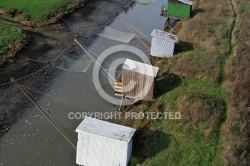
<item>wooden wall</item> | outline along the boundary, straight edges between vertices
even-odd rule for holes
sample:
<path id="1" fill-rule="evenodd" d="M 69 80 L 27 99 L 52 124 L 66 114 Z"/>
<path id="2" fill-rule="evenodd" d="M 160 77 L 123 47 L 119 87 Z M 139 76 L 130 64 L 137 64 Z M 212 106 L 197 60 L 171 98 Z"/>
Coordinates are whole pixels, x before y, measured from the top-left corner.
<path id="1" fill-rule="evenodd" d="M 122 91 L 125 96 L 131 98 L 142 100 L 153 100 L 154 81 L 154 77 L 143 74 L 129 70 L 125 69 L 123 69 L 122 72 L 122 84 L 123 86 Z M 135 82 L 135 86 L 133 87 L 128 86 L 130 81 L 134 81 Z"/>

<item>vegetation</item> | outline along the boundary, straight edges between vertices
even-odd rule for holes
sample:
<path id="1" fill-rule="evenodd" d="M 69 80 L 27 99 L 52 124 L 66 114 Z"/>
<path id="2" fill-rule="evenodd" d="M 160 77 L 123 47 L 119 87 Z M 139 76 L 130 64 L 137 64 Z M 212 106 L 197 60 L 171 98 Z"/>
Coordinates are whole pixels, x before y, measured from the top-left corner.
<path id="1" fill-rule="evenodd" d="M 194 9 L 192 18 L 187 20 L 183 20 L 174 27 L 171 31 L 179 36 L 181 41 L 176 48 L 177 54 L 175 58 L 159 60 L 154 64 L 160 67 L 159 77 L 162 77 L 157 80 L 157 99 L 152 102 L 144 102 L 138 106 L 142 111 L 161 112 L 181 112 L 183 117 L 179 120 L 164 119 L 152 120 L 144 119 L 135 121 L 134 125 L 138 130 L 134 140 L 134 145 L 133 156 L 131 160 L 131 165 L 135 165 L 139 163 L 143 165 L 157 166 L 164 165 L 228 165 L 247 165 L 247 161 L 249 156 L 249 124 L 247 123 L 249 116 L 246 108 L 250 103 L 249 99 L 250 91 L 250 71 L 248 70 L 250 65 L 250 44 L 248 41 L 250 34 L 249 28 L 250 22 L 250 3 L 246 0 L 229 0 L 225 1 L 219 0 L 213 1 L 197 0 Z"/>
<path id="2" fill-rule="evenodd" d="M 227 162 L 236 165 L 249 165 L 250 153 L 250 145 L 249 141 L 250 133 L 249 119 L 250 103 L 250 68 L 249 70 L 250 62 L 250 41 L 249 43 L 250 32 L 249 28 L 250 22 L 250 1 L 246 0 L 235 0 L 231 2 L 235 7 L 236 18 L 235 27 L 233 33 L 232 41 L 231 46 L 232 50 L 231 52 L 232 56 L 227 60 L 225 67 L 225 79 L 224 86 L 230 91 L 232 95 L 232 99 L 228 106 L 228 118 L 223 129 L 223 132 L 226 150 Z"/>
<path id="3" fill-rule="evenodd" d="M 195 79 L 185 79 L 176 87 L 166 93 L 165 91 L 150 107 L 148 111 L 171 112 L 179 112 L 182 114 L 182 118 L 178 120 L 165 119 L 157 120 L 150 127 L 142 120 L 136 128 L 143 128 L 135 138 L 133 158 L 136 161 L 145 165 L 222 165 L 221 156 L 222 158 L 222 152 L 220 138 L 220 128 L 226 117 L 226 106 L 224 101 L 228 95 L 221 87 L 209 80 Z M 156 134 L 155 138 L 151 137 Z M 145 140 L 142 144 L 141 140 Z M 159 90 L 163 88 L 160 86 Z M 144 129 L 145 125 L 147 129 Z"/>
<path id="4" fill-rule="evenodd" d="M 69 11 L 75 8 L 84 2 L 86 1 L 84 0 L 48 0 L 44 1 L 32 0 L 34 1 L 26 0 L 19 1 L 7 0 L 1 0 L 0 7 L 1 8 L 6 10 L 6 14 L 11 18 L 16 17 L 16 21 L 20 22 L 28 19 L 36 22 L 47 21 L 53 17 L 61 13 L 65 14 Z"/>
<path id="5" fill-rule="evenodd" d="M 7 20 L 9 20 L 20 23 L 23 25 L 32 26 L 39 26 L 44 25 L 55 22 L 59 17 L 64 15 L 78 7 L 86 2 L 85 0 L 51 0 L 41 1 L 33 0 L 35 1 L 25 0 L 20 1 L 12 0 L 1 0 L 0 7 L 0 18 Z M 14 55 L 22 47 L 26 37 L 22 32 L 20 28 L 1 22 L 0 25 L 0 65 L 8 58 Z"/>
<path id="6" fill-rule="evenodd" d="M 22 47 L 23 43 L 25 42 L 26 36 L 19 27 L 18 27 L 8 24 L 0 22 L 0 61 L 2 61 L 7 56 L 11 56 Z M 1 62 L 0 63 L 1 65 Z"/>

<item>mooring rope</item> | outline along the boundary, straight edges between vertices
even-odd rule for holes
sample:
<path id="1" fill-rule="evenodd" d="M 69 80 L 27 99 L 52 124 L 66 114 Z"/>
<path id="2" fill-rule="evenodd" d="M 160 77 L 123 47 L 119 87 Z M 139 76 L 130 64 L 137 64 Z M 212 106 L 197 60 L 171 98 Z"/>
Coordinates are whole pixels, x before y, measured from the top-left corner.
<path id="1" fill-rule="evenodd" d="M 51 64 L 55 62 L 58 58 L 62 56 L 65 51 L 64 49 L 58 56 L 54 58 L 50 61 L 47 62 L 49 63 L 51 63 L 42 68 L 32 73 L 20 78 L 19 78 L 14 81 L 20 81 L 24 79 L 32 76 L 39 72 L 40 72 L 51 66 Z M 3 86 L 11 84 L 13 84 L 13 82 L 9 81 L 11 82 L 5 82 L 7 83 L 0 84 L 0 87 Z M 66 49 L 70 48 L 70 46 L 67 48 Z"/>
<path id="2" fill-rule="evenodd" d="M 85 110 L 94 111 L 94 110 L 88 108 L 74 103 L 67 100 L 62 99 L 57 97 L 52 96 L 47 94 L 34 89 L 27 87 L 23 85 L 22 86 L 23 88 L 28 89 L 33 91 L 44 95 L 55 99 L 61 101 L 75 106 L 81 108 Z"/>
<path id="3" fill-rule="evenodd" d="M 118 18 L 117 16 L 118 20 L 122 21 L 120 22 L 122 23 L 128 28 L 130 32 L 134 34 L 136 37 L 142 44 L 146 49 L 148 49 L 149 52 L 150 50 L 150 49 L 140 38 L 133 30 L 129 27 L 123 19 L 122 17 L 118 16 Z"/>
<path id="4" fill-rule="evenodd" d="M 18 87 L 32 102 L 42 113 L 49 121 L 59 132 L 70 144 L 76 151 L 77 149 L 77 148 L 75 144 L 67 137 L 63 131 L 63 130 L 60 129 L 57 125 L 49 116 L 42 108 L 38 105 L 26 91 L 13 79 L 11 79 L 11 83 L 12 81 L 15 85 L 19 86 Z"/>

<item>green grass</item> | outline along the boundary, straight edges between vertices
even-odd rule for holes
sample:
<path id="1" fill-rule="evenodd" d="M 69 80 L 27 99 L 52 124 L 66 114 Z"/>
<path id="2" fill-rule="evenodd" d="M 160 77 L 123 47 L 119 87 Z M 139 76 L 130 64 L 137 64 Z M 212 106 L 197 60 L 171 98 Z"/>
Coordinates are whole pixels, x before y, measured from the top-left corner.
<path id="1" fill-rule="evenodd" d="M 202 122 L 197 125 L 192 124 L 191 122 L 183 119 L 177 120 L 166 120 L 164 119 L 156 121 L 153 126 L 159 134 L 157 141 L 154 146 L 158 147 L 158 149 L 162 149 L 155 153 L 151 156 L 149 156 L 147 160 L 143 162 L 143 165 L 153 166 L 170 165 L 181 165 L 185 166 L 190 165 L 190 166 L 199 165 L 222 165 L 221 160 L 222 153 L 220 139 L 219 141 L 220 132 L 220 128 L 225 117 L 225 108 L 220 108 L 222 113 L 219 120 L 215 123 L 217 123 L 214 130 L 209 138 L 205 137 L 204 130 L 205 123 Z M 164 94 L 156 100 L 161 100 L 161 107 L 157 109 L 162 112 L 167 111 L 178 111 L 178 101 L 180 97 L 186 94 L 193 93 L 198 94 L 202 94 L 208 96 L 216 101 L 223 101 L 229 95 L 220 86 L 212 81 L 199 79 L 187 79 L 182 81 L 180 85 L 172 90 Z M 142 154 L 137 151 L 133 157 L 133 162 L 140 160 Z M 165 140 L 168 140 L 167 146 L 163 147 L 165 143 Z M 162 139 L 159 139 L 161 136 L 166 138 Z M 211 124 L 207 124 L 208 126 Z"/>
<path id="2" fill-rule="evenodd" d="M 143 120 L 141 126 L 137 123 L 138 128 L 146 127 L 142 133 L 141 129 L 139 136 L 135 135 L 133 157 L 131 164 L 133 166 L 137 163 L 147 166 L 163 166 L 165 165 L 184 166 L 237 165 L 247 165 L 249 157 L 249 144 L 244 140 L 249 140 L 248 136 L 245 134 L 249 127 L 246 124 L 249 119 L 245 108 L 249 103 L 249 87 L 249 53 L 249 43 L 247 38 L 250 31 L 248 27 L 249 23 L 250 13 L 249 1 L 236 0 L 232 0 L 236 5 L 237 13 L 233 13 L 234 4 L 233 6 L 230 0 L 227 1 L 217 0 L 212 3 L 204 0 L 195 1 L 201 5 L 197 8 L 205 9 L 205 13 L 200 13 L 188 20 L 183 21 L 174 28 L 173 32 L 177 33 L 180 39 L 185 41 L 176 47 L 178 54 L 174 58 L 168 59 L 163 59 L 154 64 L 160 67 L 159 76 L 169 72 L 176 78 L 181 78 L 182 81 L 172 81 L 174 77 L 169 77 L 170 81 L 165 80 L 157 84 L 156 89 L 161 91 L 159 96 L 151 105 L 147 111 L 158 110 L 161 112 L 168 111 L 182 112 L 183 117 L 179 120 L 169 120 L 165 119 L 148 122 L 147 126 Z M 153 133 L 158 133 L 156 137 L 151 137 Z M 142 105 L 138 108 L 144 108 Z"/>
<path id="3" fill-rule="evenodd" d="M 227 93 L 217 84 L 212 81 L 203 79 L 186 79 L 182 81 L 181 85 L 174 89 L 168 93 L 164 94 L 161 98 L 162 103 L 167 103 L 172 106 L 176 105 L 176 104 L 178 97 L 185 93 L 191 93 L 189 92 L 196 93 L 200 93 L 204 94 L 217 98 L 222 99 L 227 96 Z M 172 107 L 172 109 L 176 109 L 174 108 Z"/>
<path id="4" fill-rule="evenodd" d="M 161 166 L 165 165 L 172 166 L 170 165 L 181 166 L 198 166 L 213 165 L 215 166 L 222 165 L 218 154 L 217 156 L 218 150 L 216 149 L 217 145 L 213 143 L 217 141 L 218 140 L 214 138 L 209 140 L 204 139 L 204 136 L 198 131 L 192 130 L 194 131 L 190 131 L 190 136 L 186 136 L 188 135 L 184 133 L 182 134 L 173 132 L 173 133 L 169 129 L 169 133 L 173 134 L 171 138 L 169 147 L 143 163 L 143 165 L 154 166 Z"/>
<path id="5" fill-rule="evenodd" d="M 204 122 L 199 123 L 198 127 L 188 122 L 180 120 L 166 120 L 159 122 L 161 127 L 162 132 L 170 134 L 173 137 L 170 142 L 170 148 L 166 148 L 166 152 L 158 155 L 151 159 L 160 162 L 159 158 L 165 159 L 169 157 L 165 156 L 164 158 L 164 154 L 170 155 L 174 159 L 168 160 L 169 165 L 217 165 L 221 165 L 221 158 L 222 153 L 219 141 L 220 130 L 219 129 L 223 121 L 218 121 L 217 128 L 219 130 L 215 130 L 210 138 L 206 138 L 204 134 L 204 129 L 202 129 L 202 125 L 204 125 Z M 168 106 L 169 110 L 174 111 L 178 111 L 177 106 L 177 102 L 180 97 L 185 94 L 192 93 L 204 94 L 210 96 L 216 100 L 223 100 L 228 95 L 222 88 L 215 84 L 211 81 L 207 80 L 192 79 L 188 79 L 183 81 L 182 85 L 173 90 L 169 93 L 165 94 L 161 99 L 164 104 Z M 148 165 L 152 165 L 153 161 L 149 160 Z M 177 154 L 169 153 L 169 151 L 177 152 Z M 225 110 L 221 110 L 224 114 L 225 114 Z"/>
<path id="6" fill-rule="evenodd" d="M 178 24 L 172 31 L 177 33 L 181 41 L 176 47 L 177 54 L 174 58 L 168 59 L 163 59 L 154 64 L 160 67 L 159 76 L 169 72 L 174 76 L 168 80 L 176 80 L 172 81 L 164 80 L 156 86 L 157 92 L 160 96 L 154 102 L 148 110 L 158 110 L 162 112 L 166 111 L 170 112 L 175 111 L 181 112 L 183 116 L 181 120 L 173 120 L 165 119 L 149 122 L 150 128 L 155 130 L 158 134 L 157 138 L 153 140 L 146 140 L 152 138 L 139 136 L 134 138 L 142 138 L 141 141 L 149 143 L 141 147 L 137 145 L 137 140 L 135 140 L 135 148 L 133 154 L 133 162 L 137 161 L 142 164 L 148 166 L 160 166 L 167 165 L 182 166 L 211 165 L 216 166 L 225 164 L 224 155 L 225 136 L 222 131 L 224 123 L 227 118 L 227 107 L 230 94 L 224 90 L 223 85 L 225 70 L 225 64 L 232 51 L 230 33 L 232 30 L 234 17 L 230 1 L 224 1 L 218 0 L 208 4 L 208 1 L 200 0 L 200 5 L 198 8 L 204 9 L 205 13 L 200 13 L 188 20 L 185 20 Z M 151 144 L 159 150 L 146 151 Z M 148 151 L 152 153 L 147 155 Z M 162 137 L 166 139 L 158 139 Z"/>
<path id="7" fill-rule="evenodd" d="M 1 8 L 6 9 L 13 8 L 18 10 L 19 11 L 23 11 L 31 20 L 36 21 L 43 21 L 47 20 L 46 15 L 48 13 L 57 9 L 62 6 L 62 5 L 71 2 L 68 0 L 1 0 L 0 7 Z"/>
<path id="8" fill-rule="evenodd" d="M 250 96 L 250 73 L 249 67 L 250 65 L 250 58 L 249 54 L 250 50 L 250 45 L 249 41 L 250 31 L 249 27 L 250 23 L 250 0 L 232 0 L 233 4 L 235 8 L 236 16 L 236 20 L 231 43 L 232 53 L 227 61 L 225 65 L 225 86 L 232 95 L 232 100 L 229 105 L 228 112 L 228 118 L 229 120 L 225 123 L 224 128 L 226 135 L 224 139 L 226 140 L 225 143 L 226 151 L 225 155 L 227 159 L 227 163 L 231 165 L 249 165 L 249 157 L 250 153 L 249 144 L 249 135 L 246 134 L 250 127 L 248 122 L 250 118 L 249 112 L 246 111 L 246 107 L 250 104 L 249 100 Z"/>
<path id="9" fill-rule="evenodd" d="M 20 28 L 9 24 L 7 24 L 0 22 L 0 56 L 1 56 L 9 49 L 13 48 L 14 45 L 18 43 L 20 43 L 24 40 L 26 36 L 25 35 Z"/>
<path id="10" fill-rule="evenodd" d="M 215 82 L 222 83 L 224 80 L 224 70 L 225 62 L 230 55 L 231 33 L 233 27 L 234 17 L 231 4 L 229 0 L 225 1 L 219 0 L 215 1 L 211 4 L 207 4 L 207 1 L 201 0 L 199 4 L 201 5 L 196 8 L 204 10 L 204 12 L 198 13 L 191 19 L 181 21 L 178 25 L 171 30 L 172 32 L 177 34 L 179 38 L 184 44 L 179 44 L 180 46 L 176 45 L 176 50 L 177 54 L 175 59 L 172 60 L 166 59 L 161 63 L 171 63 L 171 60 L 174 64 L 175 65 L 163 66 L 163 71 L 165 67 L 166 68 L 175 74 L 188 78 L 200 78 L 214 80 Z M 224 6 L 220 5 L 224 2 Z"/>

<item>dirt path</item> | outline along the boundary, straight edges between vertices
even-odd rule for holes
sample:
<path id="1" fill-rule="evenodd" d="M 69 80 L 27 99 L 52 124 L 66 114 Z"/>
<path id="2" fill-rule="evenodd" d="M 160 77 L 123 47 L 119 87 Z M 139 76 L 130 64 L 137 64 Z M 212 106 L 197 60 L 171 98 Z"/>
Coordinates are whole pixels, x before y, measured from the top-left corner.
<path id="1" fill-rule="evenodd" d="M 233 47 L 234 47 L 235 40 L 235 36 L 234 35 L 236 23 L 238 19 L 237 17 L 236 7 L 233 1 L 234 0 L 229 0 L 232 7 L 233 14 L 233 18 L 230 31 L 229 32 L 229 37 L 228 42 L 229 48 L 228 53 L 224 56 L 222 57 L 221 61 L 221 65 L 220 74 L 219 83 L 222 84 L 225 78 L 224 79 L 225 73 L 225 65 L 229 57 L 233 55 L 234 51 Z"/>
<path id="2" fill-rule="evenodd" d="M 250 126 L 249 119 L 250 115 L 248 111 L 249 109 L 248 107 L 250 99 L 249 94 L 249 73 L 248 69 L 249 63 L 249 49 L 247 49 L 247 44 L 243 45 L 248 42 L 247 36 L 249 36 L 249 24 L 243 22 L 249 22 L 243 12 L 244 6 L 240 6 L 242 5 L 240 1 L 233 0 L 229 0 L 231 4 L 233 11 L 234 15 L 234 19 L 231 27 L 229 45 L 230 47 L 229 56 L 225 63 L 226 63 L 224 87 L 230 92 L 232 97 L 228 103 L 229 107 L 227 111 L 228 116 L 224 128 L 224 133 L 228 138 L 224 145 L 225 149 L 226 165 L 250 165 L 249 140 L 249 133 Z M 244 5 L 249 6 L 246 1 L 242 1 Z M 235 129 L 236 123 L 239 129 Z"/>
<path id="3" fill-rule="evenodd" d="M 230 0 L 232 8 L 234 14 L 234 18 L 231 29 L 230 34 L 230 39 L 229 44 L 230 42 L 229 46 L 230 44 L 230 55 L 233 55 L 234 53 L 234 46 L 236 41 L 235 37 L 236 38 L 234 34 L 235 32 L 236 26 L 236 22 L 237 24 L 239 17 L 238 19 L 238 14 L 236 9 L 236 5 L 234 1 L 235 0 Z"/>
<path id="4" fill-rule="evenodd" d="M 73 39 L 78 38 L 86 45 L 90 45 L 96 37 L 96 33 L 100 31 L 104 26 L 108 24 L 125 8 L 133 1 L 129 0 L 125 1 L 113 0 L 106 1 L 94 0 L 87 4 L 82 8 L 78 9 L 73 13 L 66 16 L 60 21 L 58 23 L 40 28 L 32 28 L 24 26 L 21 28 L 30 36 L 31 42 L 21 51 L 17 55 L 11 62 L 0 67 L 0 74 L 1 78 L 0 83 L 0 133 L 1 135 L 9 130 L 11 126 L 22 114 L 27 113 L 27 109 L 25 108 L 33 107 L 29 100 L 12 84 L 4 84 L 9 82 L 12 77 L 16 79 L 26 77 L 18 82 L 33 88 L 45 92 L 55 77 L 56 78 L 62 72 L 50 66 L 46 63 L 41 63 L 40 61 L 48 61 L 58 56 L 63 50 L 68 54 L 74 58 L 77 59 L 79 55 L 75 53 L 69 53 L 75 48 L 73 45 Z M 27 59 L 34 59 L 38 61 L 32 61 Z M 36 73 L 27 77 L 26 76 L 35 72 Z M 39 70 L 45 67 L 45 69 Z"/>

